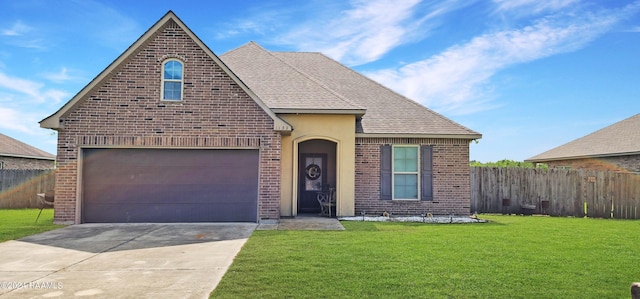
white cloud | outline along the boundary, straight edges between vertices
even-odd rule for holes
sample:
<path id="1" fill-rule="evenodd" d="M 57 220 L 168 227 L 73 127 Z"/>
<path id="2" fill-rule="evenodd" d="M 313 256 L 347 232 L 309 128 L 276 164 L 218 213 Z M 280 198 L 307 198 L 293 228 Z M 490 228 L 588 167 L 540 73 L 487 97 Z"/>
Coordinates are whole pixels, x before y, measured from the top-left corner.
<path id="1" fill-rule="evenodd" d="M 42 97 L 39 91 L 43 86 L 43 84 L 19 78 L 11 77 L 3 73 L 0 73 L 0 88 L 16 91 L 20 93 L 25 94 L 41 102 Z"/>
<path id="2" fill-rule="evenodd" d="M 44 84 L 37 82 L 20 78 L 12 77 L 0 72 L 0 90 L 4 89 L 6 93 L 12 91 L 26 96 L 26 100 L 25 103 L 29 102 L 34 103 L 45 103 L 49 102 L 58 103 L 64 98 L 68 96 L 68 93 L 60 90 L 50 89 L 44 89 Z"/>
<path id="3" fill-rule="evenodd" d="M 32 27 L 26 25 L 21 21 L 17 21 L 9 28 L 0 30 L 0 35 L 7 37 L 5 42 L 8 44 L 24 48 L 42 50 L 46 48 L 44 40 L 40 37 L 34 35 L 34 31 Z"/>
<path id="4" fill-rule="evenodd" d="M 32 110 L 17 109 L 6 107 L 0 107 L 0 132 L 2 132 L 29 144 L 40 148 L 50 153 L 56 154 L 57 137 L 55 131 L 41 128 L 40 127 L 38 122 L 47 114 L 36 112 Z"/>
<path id="5" fill-rule="evenodd" d="M 16 21 L 12 26 L 11 28 L 1 30 L 1 35 L 8 36 L 20 36 L 30 31 L 32 29 L 31 28 L 20 21 Z"/>
<path id="6" fill-rule="evenodd" d="M 42 73 L 42 77 L 43 77 L 48 80 L 57 83 L 63 83 L 69 81 L 75 81 L 83 79 L 73 74 L 78 72 L 76 72 L 65 67 L 62 67 L 59 72 L 48 72 Z"/>
<path id="7" fill-rule="evenodd" d="M 56 104 L 61 102 L 64 100 L 68 99 L 70 95 L 68 92 L 60 90 L 53 89 L 49 89 L 45 91 L 44 91 L 43 95 L 45 99 L 49 100 Z"/>
<path id="8" fill-rule="evenodd" d="M 354 8 L 343 13 L 343 17 L 335 20 L 324 30 L 320 31 L 325 38 L 317 40 L 320 44 L 306 46 L 320 51 L 347 64 L 358 64 L 376 60 L 394 47 L 402 43 L 403 37 L 408 33 L 404 23 L 412 17 L 414 8 L 418 1 L 413 0 L 405 1 L 361 1 L 354 3 Z M 333 46 L 337 40 L 338 47 Z"/>
<path id="9" fill-rule="evenodd" d="M 28 134 L 32 136 L 43 135 L 43 131 L 37 123 L 50 113 L 50 109 L 69 97 L 69 93 L 61 90 L 48 88 L 42 83 L 21 78 L 13 77 L 0 71 L 0 121 L 0 130 L 13 131 Z"/>
<path id="10" fill-rule="evenodd" d="M 277 29 L 280 29 L 285 26 L 284 23 L 288 16 L 295 13 L 288 9 L 272 9 L 265 8 L 261 9 L 257 9 L 257 12 L 253 14 L 248 18 L 235 20 L 235 21 L 218 25 L 212 30 L 216 33 L 213 34 L 216 39 L 227 39 L 238 35 L 250 33 L 251 34 L 266 35 L 270 34 Z"/>
<path id="11" fill-rule="evenodd" d="M 359 65 L 377 60 L 398 46 L 420 40 L 427 36 L 433 28 L 440 24 L 442 16 L 454 10 L 473 4 L 475 0 L 460 1 L 456 0 L 436 1 L 406 0 L 391 1 L 383 0 L 353 0 L 348 2 L 344 1 L 312 1 L 302 5 L 275 8 L 266 5 L 251 8 L 250 16 L 216 27 L 215 39 L 225 39 L 244 34 L 256 34 L 265 36 L 268 43 L 281 46 L 288 46 L 298 51 L 320 52 L 349 66 Z"/>
<path id="12" fill-rule="evenodd" d="M 9 108 L 4 107 L 0 107 L 0 118 L 3 121 L 0 121 L 0 127 L 1 129 L 18 131 L 24 133 L 30 134 L 32 135 L 37 133 L 39 129 L 37 117 L 33 114 Z"/>
<path id="13" fill-rule="evenodd" d="M 528 14 L 535 13 L 539 13 L 543 11 L 551 11 L 558 10 L 562 8 L 566 7 L 579 1 L 580 0 L 542 0 L 544 1 L 536 0 L 493 0 L 497 7 L 496 10 L 499 12 L 503 12 L 517 10 L 526 10 Z"/>
<path id="14" fill-rule="evenodd" d="M 298 25 L 295 29 L 279 37 L 277 43 L 293 45 L 300 51 L 319 51 L 330 57 L 348 65 L 358 65 L 377 60 L 395 47 L 412 41 L 418 36 L 424 36 L 431 27 L 425 23 L 461 5 L 454 1 L 447 1 L 427 7 L 419 7 L 420 0 L 389 1 L 383 0 L 366 1 L 360 0 L 351 2 L 351 8 L 335 13 L 336 17 L 329 19 L 315 19 L 303 24 Z"/>
<path id="15" fill-rule="evenodd" d="M 396 69 L 389 69 L 368 73 L 369 77 L 407 96 L 439 111 L 454 114 L 466 114 L 492 108 L 499 104 L 491 103 L 493 88 L 490 79 L 498 72 L 508 67 L 561 53 L 573 51 L 581 48 L 611 28 L 613 24 L 626 16 L 630 10 L 637 10 L 637 4 L 616 12 L 585 13 L 578 17 L 548 17 L 537 20 L 534 24 L 520 29 L 500 31 L 475 37 L 467 43 L 453 46 L 439 54 L 422 61 L 415 62 Z"/>

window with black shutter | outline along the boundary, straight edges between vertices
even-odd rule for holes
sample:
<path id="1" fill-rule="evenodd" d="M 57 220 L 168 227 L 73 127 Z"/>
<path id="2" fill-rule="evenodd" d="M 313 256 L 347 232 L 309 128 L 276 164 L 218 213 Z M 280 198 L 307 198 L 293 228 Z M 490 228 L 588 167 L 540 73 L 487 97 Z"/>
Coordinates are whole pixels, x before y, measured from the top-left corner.
<path id="1" fill-rule="evenodd" d="M 413 200 L 418 199 L 428 201 L 433 200 L 433 177 L 432 146 L 424 145 L 420 146 L 406 145 L 381 145 L 380 152 L 381 159 L 380 170 L 380 198 L 384 200 Z"/>

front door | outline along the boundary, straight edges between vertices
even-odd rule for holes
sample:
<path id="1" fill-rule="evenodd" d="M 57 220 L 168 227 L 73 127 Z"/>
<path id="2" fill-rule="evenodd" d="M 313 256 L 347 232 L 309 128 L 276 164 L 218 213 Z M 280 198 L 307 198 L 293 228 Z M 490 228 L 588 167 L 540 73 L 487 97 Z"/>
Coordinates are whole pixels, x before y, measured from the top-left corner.
<path id="1" fill-rule="evenodd" d="M 317 197 L 318 192 L 322 192 L 327 186 L 327 175 L 326 170 L 327 158 L 327 154 L 300 154 L 299 169 L 299 180 L 298 213 L 320 213 L 320 208 Z"/>

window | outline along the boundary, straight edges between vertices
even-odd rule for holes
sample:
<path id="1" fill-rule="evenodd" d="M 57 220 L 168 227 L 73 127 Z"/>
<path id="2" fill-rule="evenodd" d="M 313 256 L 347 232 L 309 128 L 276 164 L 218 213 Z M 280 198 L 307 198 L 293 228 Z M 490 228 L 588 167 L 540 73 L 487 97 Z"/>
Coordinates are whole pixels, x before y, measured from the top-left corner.
<path id="1" fill-rule="evenodd" d="M 168 60 L 163 63 L 162 91 L 162 100 L 178 101 L 182 100 L 183 78 L 183 65 L 180 61 L 176 60 Z"/>
<path id="2" fill-rule="evenodd" d="M 4 162 L 2 161 L 0 161 L 0 170 L 4 168 Z"/>
<path id="3" fill-rule="evenodd" d="M 416 145 L 381 145 L 380 192 L 381 199 L 392 200 L 433 200 L 432 159 L 432 147 L 425 145 L 420 146 Z"/>
<path id="4" fill-rule="evenodd" d="M 418 146 L 393 146 L 393 199 L 418 199 L 418 192 L 419 182 L 418 178 L 419 174 L 418 169 L 419 163 L 418 150 Z"/>

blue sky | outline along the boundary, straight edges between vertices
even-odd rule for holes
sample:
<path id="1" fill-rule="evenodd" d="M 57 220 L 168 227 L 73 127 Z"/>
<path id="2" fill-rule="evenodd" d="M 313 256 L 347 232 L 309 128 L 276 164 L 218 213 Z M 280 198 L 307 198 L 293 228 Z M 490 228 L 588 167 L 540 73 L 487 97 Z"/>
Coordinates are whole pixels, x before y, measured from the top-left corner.
<path id="1" fill-rule="evenodd" d="M 169 10 L 173 10 L 215 53 L 220 54 L 254 40 L 271 51 L 306 51 L 321 52 L 483 135 L 479 143 L 471 145 L 471 159 L 486 162 L 504 159 L 523 160 L 636 114 L 640 112 L 640 1 L 606 0 L 525 0 L 461 1 L 379 0 L 345 1 L 341 0 L 273 1 L 180 1 L 90 1 L 0 0 L 0 132 L 34 146 L 56 154 L 56 132 L 39 128 L 38 122 L 58 109 L 109 64 Z"/>

